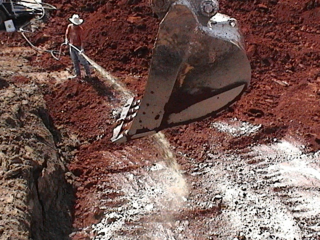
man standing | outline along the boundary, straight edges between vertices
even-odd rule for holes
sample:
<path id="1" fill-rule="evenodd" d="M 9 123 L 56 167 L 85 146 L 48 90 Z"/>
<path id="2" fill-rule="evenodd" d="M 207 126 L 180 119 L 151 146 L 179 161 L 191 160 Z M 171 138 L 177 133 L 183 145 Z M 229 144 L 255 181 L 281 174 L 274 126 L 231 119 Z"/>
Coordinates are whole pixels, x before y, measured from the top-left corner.
<path id="1" fill-rule="evenodd" d="M 80 18 L 78 14 L 75 14 L 68 20 L 72 23 L 68 25 L 65 35 L 65 43 L 69 44 L 69 48 L 70 56 L 72 60 L 74 67 L 75 73 L 76 75 L 72 77 L 74 77 L 81 78 L 80 63 L 84 66 L 86 74 L 86 78 L 90 78 L 91 77 L 90 68 L 88 63 L 84 57 L 82 55 L 83 51 L 83 43 L 82 38 L 83 30 L 82 26 L 79 26 L 83 23 L 83 19 Z"/>

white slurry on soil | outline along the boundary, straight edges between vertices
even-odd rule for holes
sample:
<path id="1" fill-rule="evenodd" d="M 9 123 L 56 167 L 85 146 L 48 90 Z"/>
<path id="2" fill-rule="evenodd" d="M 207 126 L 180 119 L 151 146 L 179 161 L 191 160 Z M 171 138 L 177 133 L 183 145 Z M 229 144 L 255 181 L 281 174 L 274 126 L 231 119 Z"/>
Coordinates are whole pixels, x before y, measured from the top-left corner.
<path id="1" fill-rule="evenodd" d="M 241 156 L 223 156 L 223 154 L 213 160 L 213 168 L 203 176 L 203 182 L 209 179 L 206 184 L 214 188 L 219 189 L 223 197 L 223 201 L 226 206 L 220 219 L 227 224 L 225 229 L 221 232 L 221 239 L 227 239 L 228 236 L 236 234 L 240 238 L 244 236 L 248 239 L 319 239 L 320 235 L 319 189 L 320 183 L 319 179 L 320 177 L 319 158 L 318 154 L 303 154 L 299 148 L 290 142 L 284 140 L 270 145 L 263 145 L 252 148 L 251 153 Z M 230 125 L 230 130 L 227 129 L 228 124 L 224 123 L 215 126 L 224 126 L 224 132 L 234 133 L 234 124 Z M 251 159 L 255 159 L 257 163 L 252 165 L 246 162 Z"/>
<path id="2" fill-rule="evenodd" d="M 185 202 L 185 192 L 180 190 L 180 185 L 185 185 L 184 181 L 176 171 L 168 168 L 164 162 L 160 162 L 151 168 L 142 169 L 130 173 L 116 174 L 114 181 L 121 190 L 122 197 L 117 199 L 122 201 L 121 206 L 113 208 L 106 208 L 107 213 L 100 223 L 93 225 L 93 233 L 97 236 L 93 239 L 137 239 L 142 236 L 151 238 L 155 236 L 159 235 L 160 239 L 170 239 L 174 236 L 169 227 L 174 212 L 178 210 L 181 205 Z M 104 200 L 108 203 L 108 199 Z"/>
<path id="3" fill-rule="evenodd" d="M 261 127 L 261 125 L 256 125 L 256 126 L 246 122 L 243 122 L 239 121 L 235 118 L 226 123 L 227 122 L 214 122 L 212 123 L 212 127 L 216 128 L 218 131 L 228 133 L 234 137 L 245 136 L 247 136 L 253 133 L 258 131 Z"/>
<path id="4" fill-rule="evenodd" d="M 115 186 L 116 192 L 122 196 L 116 199 L 121 202 L 120 205 L 113 208 L 107 207 L 103 207 L 104 204 L 111 205 L 107 203 L 114 201 L 111 199 L 102 199 L 100 208 L 105 209 L 107 213 L 101 221 L 101 222 L 92 226 L 92 234 L 95 235 L 94 239 L 141 239 L 142 236 L 147 239 L 174 239 L 174 234 L 171 229 L 170 225 L 173 220 L 173 215 L 178 212 L 182 205 L 187 201 L 188 189 L 185 180 L 180 172 L 176 169 L 177 165 L 174 157 L 168 148 L 168 143 L 162 134 L 157 134 L 158 143 L 162 148 L 164 155 L 163 159 L 149 167 L 140 168 L 134 171 L 116 174 L 111 175 L 112 179 L 106 184 Z M 107 195 L 113 192 L 109 187 L 101 186 L 102 191 L 101 195 Z M 148 161 L 147 159 L 142 161 Z"/>
<path id="5" fill-rule="evenodd" d="M 101 222 L 92 226 L 94 239 L 219 239 L 223 240 L 248 239 L 256 240 L 277 239 L 285 240 L 320 239 L 320 195 L 319 191 L 320 181 L 319 153 L 313 154 L 305 154 L 294 144 L 284 140 L 270 145 L 260 145 L 252 148 L 249 153 L 231 155 L 223 153 L 213 155 L 203 163 L 192 162 L 192 169 L 183 175 L 179 171 L 179 167 L 176 163 L 168 165 L 168 159 L 159 162 L 151 167 L 114 175 L 113 181 L 108 184 L 115 184 L 122 194 L 117 201 L 122 200 L 120 207 L 111 208 L 105 207 L 107 213 Z M 249 133 L 241 133 L 249 135 L 259 127 L 233 121 L 229 130 L 228 123 L 218 123 L 214 126 L 224 126 L 224 132 L 234 133 L 243 131 L 244 125 Z M 222 197 L 220 204 L 221 212 L 213 214 L 191 215 L 200 209 L 210 212 L 216 204 L 215 199 Z M 158 136 L 160 142 L 166 149 L 170 148 L 163 136 Z M 116 199 L 105 199 L 106 204 Z M 168 156 L 173 158 L 173 154 L 168 151 Z M 234 127 L 239 126 L 240 130 Z"/>

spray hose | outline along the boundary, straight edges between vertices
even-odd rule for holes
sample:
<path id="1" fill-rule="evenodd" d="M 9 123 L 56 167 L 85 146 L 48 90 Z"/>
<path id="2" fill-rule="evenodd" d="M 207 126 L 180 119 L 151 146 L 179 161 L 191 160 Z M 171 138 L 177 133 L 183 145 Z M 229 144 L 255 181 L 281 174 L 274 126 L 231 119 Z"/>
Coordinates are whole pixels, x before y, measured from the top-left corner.
<path id="1" fill-rule="evenodd" d="M 87 56 L 84 54 L 83 50 L 81 50 L 72 44 L 70 43 L 63 43 L 68 45 L 70 46 L 76 50 L 89 64 L 93 66 L 97 65 L 98 66 L 96 63 Z"/>
<path id="2" fill-rule="evenodd" d="M 50 53 L 55 60 L 60 60 L 63 45 L 68 45 L 75 49 L 77 51 L 92 65 L 92 63 L 93 61 L 82 52 L 84 51 L 82 51 L 75 46 L 70 43 L 65 42 L 60 45 L 59 51 L 55 50 L 44 50 L 37 47 L 33 44 L 32 43 L 27 37 L 27 36 L 23 33 L 27 31 L 25 31 L 22 29 L 20 29 L 20 33 L 21 33 L 23 37 L 31 47 L 37 51 L 41 52 L 45 52 Z"/>
<path id="3" fill-rule="evenodd" d="M 112 75 L 99 65 L 91 59 L 86 55 L 78 48 L 70 43 L 65 42 L 60 45 L 60 47 L 59 51 L 53 50 L 44 50 L 39 48 L 32 44 L 30 40 L 25 36 L 24 32 L 21 28 L 20 31 L 22 35 L 31 47 L 38 51 L 46 52 L 51 54 L 54 59 L 59 60 L 60 60 L 63 45 L 68 45 L 75 49 L 77 51 L 78 51 L 81 56 L 92 66 L 110 81 L 113 85 L 113 86 L 117 88 L 126 95 L 127 95 L 132 98 L 132 93 L 128 92 L 124 86 L 115 79 Z"/>
<path id="4" fill-rule="evenodd" d="M 62 43 L 60 46 L 59 51 L 55 50 L 44 50 L 37 47 L 33 44 L 31 42 L 26 36 L 24 33 L 24 31 L 20 31 L 20 33 L 21 33 L 23 37 L 31 47 L 37 51 L 41 52 L 45 52 L 50 53 L 55 60 L 60 60 L 63 45 L 67 45 L 67 43 Z"/>
<path id="5" fill-rule="evenodd" d="M 92 66 L 105 77 L 107 78 L 110 83 L 112 83 L 113 87 L 117 88 L 120 91 L 125 95 L 128 97 L 133 97 L 133 94 L 129 91 L 115 78 L 108 72 L 102 67 L 91 59 L 86 55 L 85 56 L 84 52 L 79 49 L 75 46 L 70 43 L 67 44 L 70 45 L 70 46 L 80 53 L 81 56 Z"/>

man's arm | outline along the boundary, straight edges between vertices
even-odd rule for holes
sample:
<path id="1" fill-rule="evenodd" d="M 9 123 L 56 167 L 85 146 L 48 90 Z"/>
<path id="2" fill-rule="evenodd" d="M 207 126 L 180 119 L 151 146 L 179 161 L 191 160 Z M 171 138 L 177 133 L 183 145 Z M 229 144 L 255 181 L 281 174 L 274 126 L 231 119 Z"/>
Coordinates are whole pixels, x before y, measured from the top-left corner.
<path id="1" fill-rule="evenodd" d="M 65 43 L 69 43 L 69 34 L 71 25 L 69 24 L 66 30 L 65 35 Z"/>
<path id="2" fill-rule="evenodd" d="M 83 29 L 81 25 L 80 28 L 79 37 L 81 44 L 81 48 L 82 52 L 84 49 L 83 38 L 82 37 L 83 33 Z"/>

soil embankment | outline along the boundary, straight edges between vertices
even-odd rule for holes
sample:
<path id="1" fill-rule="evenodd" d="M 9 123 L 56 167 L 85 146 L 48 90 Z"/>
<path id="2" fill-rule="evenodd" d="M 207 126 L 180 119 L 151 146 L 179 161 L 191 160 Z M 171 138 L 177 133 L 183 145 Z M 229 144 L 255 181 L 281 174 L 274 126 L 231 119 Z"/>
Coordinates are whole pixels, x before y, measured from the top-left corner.
<path id="1" fill-rule="evenodd" d="M 43 96 L 37 85 L 28 83 L 11 82 L 1 78 L 0 99 L 1 110 L 0 127 L 0 208 L 1 215 L 0 222 L 0 233 L 1 239 L 46 239 L 64 239 L 69 234 L 72 222 L 72 205 L 73 193 L 71 185 L 66 182 L 65 177 L 66 170 L 65 166 L 66 162 L 58 152 L 57 144 L 61 139 L 59 133 L 55 128 L 48 113 Z M 27 80 L 22 78 L 19 80 Z"/>

